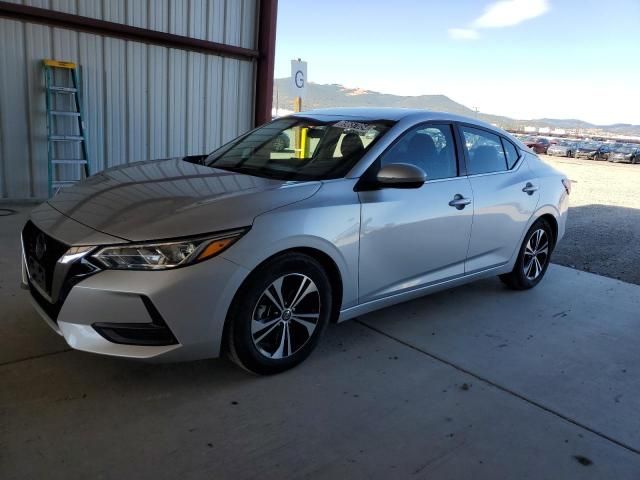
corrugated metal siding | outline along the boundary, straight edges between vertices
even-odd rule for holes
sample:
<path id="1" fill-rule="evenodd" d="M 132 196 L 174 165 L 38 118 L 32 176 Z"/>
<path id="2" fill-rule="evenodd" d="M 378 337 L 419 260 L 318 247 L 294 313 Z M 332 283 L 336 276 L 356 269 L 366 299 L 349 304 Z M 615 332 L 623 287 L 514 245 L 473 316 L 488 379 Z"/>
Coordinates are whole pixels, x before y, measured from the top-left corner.
<path id="1" fill-rule="evenodd" d="M 240 31 L 248 24 L 253 30 L 257 0 L 68 0 L 6 0 L 12 3 L 20 4 L 80 15 L 118 23 L 188 36 L 194 38 L 214 40 L 210 34 L 211 30 L 206 27 L 211 25 L 212 18 L 224 18 L 224 10 L 240 10 L 244 15 L 233 17 L 234 23 L 226 23 L 226 30 L 235 30 Z M 241 43 L 240 37 L 230 45 L 254 48 L 255 39 L 253 35 L 249 43 Z M 140 22 L 142 17 L 152 19 L 171 19 L 171 22 L 153 21 L 148 24 Z"/>
<path id="2" fill-rule="evenodd" d="M 128 162 L 172 156 L 205 153 L 251 128 L 253 123 L 255 66 L 253 62 L 173 49 L 0 18 L 0 198 L 42 198 L 47 196 L 47 151 L 44 85 L 41 59 L 52 58 L 77 62 L 81 67 L 83 98 L 89 141 L 90 168 L 92 172 Z M 28 0 L 21 2 L 14 2 L 249 48 L 255 48 L 257 0 Z M 77 147 L 65 146 L 57 153 L 77 157 Z M 73 120 L 62 118 L 59 124 Z"/>
<path id="3" fill-rule="evenodd" d="M 28 197 L 30 193 L 30 180 L 31 172 L 29 162 L 25 160 L 30 159 L 30 132 L 28 115 L 27 64 L 25 57 L 25 35 L 23 25 L 9 21 L 7 25 L 0 24 L 0 45 L 11 45 L 0 59 L 0 120 L 3 136 L 2 142 L 3 148 L 3 179 L 2 186 L 6 196 L 17 197 Z"/>

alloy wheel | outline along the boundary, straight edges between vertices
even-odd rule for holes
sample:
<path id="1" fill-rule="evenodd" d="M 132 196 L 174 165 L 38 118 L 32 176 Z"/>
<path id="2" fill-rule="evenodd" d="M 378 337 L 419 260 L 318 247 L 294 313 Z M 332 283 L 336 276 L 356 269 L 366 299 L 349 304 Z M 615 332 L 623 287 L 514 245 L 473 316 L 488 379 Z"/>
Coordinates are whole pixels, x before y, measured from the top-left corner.
<path id="1" fill-rule="evenodd" d="M 263 356 L 272 359 L 281 359 L 289 357 L 299 351 L 310 339 L 318 326 L 321 306 L 320 295 L 316 285 L 312 279 L 303 274 L 294 273 L 280 276 L 263 291 L 253 311 L 251 325 L 251 334 L 254 345 Z"/>
<path id="2" fill-rule="evenodd" d="M 549 241 L 547 233 L 544 229 L 541 228 L 534 231 L 529 238 L 525 247 L 523 262 L 524 274 L 528 280 L 533 281 L 539 277 L 543 271 L 549 259 Z"/>

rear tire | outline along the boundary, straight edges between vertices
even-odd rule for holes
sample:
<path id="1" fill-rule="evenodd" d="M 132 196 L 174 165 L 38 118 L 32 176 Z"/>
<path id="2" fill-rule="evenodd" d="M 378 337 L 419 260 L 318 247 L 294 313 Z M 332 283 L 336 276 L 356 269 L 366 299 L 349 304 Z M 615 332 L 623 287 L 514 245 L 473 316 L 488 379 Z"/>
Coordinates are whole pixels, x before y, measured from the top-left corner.
<path id="1" fill-rule="evenodd" d="M 225 350 L 232 361 L 252 373 L 263 375 L 276 374 L 294 367 L 307 358 L 316 346 L 328 322 L 332 308 L 332 293 L 329 279 L 321 264 L 311 257 L 300 253 L 288 253 L 277 257 L 258 267 L 237 292 L 227 318 L 227 329 L 225 337 Z"/>
<path id="2" fill-rule="evenodd" d="M 538 219 L 531 227 L 526 234 L 517 259 L 513 269 L 510 273 L 499 276 L 500 280 L 508 287 L 515 290 L 525 290 L 535 287 L 543 278 L 548 268 L 550 262 L 550 258 L 554 245 L 554 239 L 552 229 L 547 221 L 543 219 Z"/>

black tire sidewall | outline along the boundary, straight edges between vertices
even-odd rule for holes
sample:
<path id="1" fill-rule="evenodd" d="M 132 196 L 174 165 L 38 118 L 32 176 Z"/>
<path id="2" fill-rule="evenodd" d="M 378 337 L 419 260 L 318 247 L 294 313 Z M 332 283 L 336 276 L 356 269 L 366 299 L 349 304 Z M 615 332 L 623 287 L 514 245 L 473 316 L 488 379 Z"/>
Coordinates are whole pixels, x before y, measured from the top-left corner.
<path id="1" fill-rule="evenodd" d="M 515 267 L 519 283 L 525 288 L 533 288 L 543 279 L 550 263 L 550 260 L 554 245 L 554 237 L 550 226 L 547 221 L 540 219 L 532 225 L 525 236 L 521 247 L 519 256 Z M 524 271 L 525 252 L 526 246 L 532 234 L 540 228 L 544 229 L 549 240 L 549 252 L 541 273 L 536 279 L 530 280 L 526 275 Z"/>
<path id="2" fill-rule="evenodd" d="M 255 373 L 265 375 L 278 373 L 294 367 L 307 358 L 316 346 L 329 320 L 332 307 L 332 298 L 330 281 L 322 266 L 314 258 L 298 253 L 290 253 L 279 256 L 257 268 L 245 282 L 236 295 L 228 319 L 229 324 L 228 341 L 233 344 L 229 346 L 243 367 Z M 286 358 L 274 360 L 264 356 L 255 346 L 251 334 L 251 324 L 254 308 L 266 288 L 279 277 L 290 273 L 298 273 L 306 275 L 315 283 L 319 293 L 321 305 L 318 325 L 307 343 L 296 353 Z"/>

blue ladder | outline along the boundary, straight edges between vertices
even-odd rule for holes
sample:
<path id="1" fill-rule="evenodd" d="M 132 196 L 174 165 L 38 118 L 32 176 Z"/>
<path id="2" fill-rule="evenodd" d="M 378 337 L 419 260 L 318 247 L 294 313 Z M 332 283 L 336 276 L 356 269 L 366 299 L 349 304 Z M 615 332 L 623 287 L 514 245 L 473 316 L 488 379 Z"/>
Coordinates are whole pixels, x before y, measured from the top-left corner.
<path id="1" fill-rule="evenodd" d="M 48 152 L 48 190 L 50 198 L 62 188 L 72 185 L 83 178 L 83 173 L 85 178 L 90 175 L 87 143 L 87 135 L 80 95 L 77 65 L 71 62 L 43 59 L 45 77 L 47 128 Z M 59 150 L 58 145 L 71 143 L 80 144 L 82 158 L 61 158 L 57 156 Z M 58 125 L 55 118 L 77 118 L 77 129 L 72 125 L 76 122 L 64 122 L 65 126 L 72 127 L 72 131 L 64 133 L 55 130 Z M 54 99 L 59 95 L 72 96 L 73 100 L 70 104 L 70 110 L 58 110 L 53 107 L 59 103 Z M 68 73 L 69 80 L 67 85 L 54 85 L 55 71 L 59 70 L 63 74 Z M 76 165 L 83 167 L 80 172 L 80 178 L 77 178 L 77 169 L 74 169 L 76 173 L 75 178 L 65 178 L 64 174 L 70 174 L 69 169 L 63 166 Z"/>

